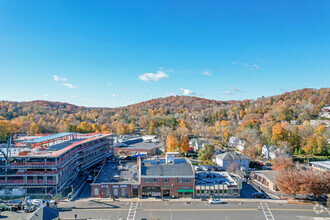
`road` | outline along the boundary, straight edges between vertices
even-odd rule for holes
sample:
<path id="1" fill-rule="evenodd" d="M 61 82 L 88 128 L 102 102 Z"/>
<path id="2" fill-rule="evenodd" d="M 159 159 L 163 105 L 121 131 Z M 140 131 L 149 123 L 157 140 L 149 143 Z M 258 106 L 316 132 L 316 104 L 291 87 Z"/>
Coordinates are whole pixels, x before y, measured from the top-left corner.
<path id="1" fill-rule="evenodd" d="M 136 209 L 132 211 L 135 217 L 134 219 L 139 220 L 143 218 L 157 220 L 168 220 L 166 219 L 179 220 L 222 219 L 231 220 L 241 219 L 248 220 L 271 220 L 270 215 L 266 216 L 261 204 L 258 202 L 249 202 L 241 203 L 230 202 L 226 204 L 211 205 L 206 202 L 177 202 L 166 201 L 162 202 L 139 202 Z M 118 201 L 109 203 L 105 202 L 91 201 L 87 199 L 82 199 L 71 202 L 66 202 L 59 205 L 61 219 L 74 219 L 75 213 L 79 219 L 105 219 L 110 220 L 127 219 L 128 214 L 131 206 L 131 202 L 122 202 Z M 266 204 L 273 219 L 279 220 L 310 219 L 309 217 L 319 217 L 319 219 L 330 219 L 329 213 L 320 207 L 314 208 L 314 205 L 292 204 L 279 204 L 270 202 Z M 16 213 L 5 212 L 2 214 L 8 217 L 5 219 L 20 219 L 22 214 Z"/>

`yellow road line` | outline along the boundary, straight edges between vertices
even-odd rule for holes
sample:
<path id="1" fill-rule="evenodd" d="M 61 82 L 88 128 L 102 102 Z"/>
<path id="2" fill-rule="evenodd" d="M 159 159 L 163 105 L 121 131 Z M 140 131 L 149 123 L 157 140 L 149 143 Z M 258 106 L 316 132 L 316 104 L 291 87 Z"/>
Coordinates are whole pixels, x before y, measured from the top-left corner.
<path id="1" fill-rule="evenodd" d="M 305 209 L 274 209 L 270 208 L 271 211 L 308 211 L 312 212 L 315 210 Z"/>
<path id="2" fill-rule="evenodd" d="M 234 209 L 234 208 L 232 209 L 172 209 L 172 211 L 187 211 L 191 212 L 198 211 L 256 211 L 259 209 L 255 208 L 238 209 Z M 127 211 L 130 209 L 115 209 L 117 208 L 94 209 L 86 208 L 88 209 L 74 209 L 74 208 L 71 210 L 83 210 L 94 211 L 92 210 L 99 211 Z M 299 211 L 312 212 L 315 210 L 305 209 L 269 209 L 272 211 Z M 167 212 L 171 210 L 169 209 L 137 209 L 137 211 L 165 211 Z"/>

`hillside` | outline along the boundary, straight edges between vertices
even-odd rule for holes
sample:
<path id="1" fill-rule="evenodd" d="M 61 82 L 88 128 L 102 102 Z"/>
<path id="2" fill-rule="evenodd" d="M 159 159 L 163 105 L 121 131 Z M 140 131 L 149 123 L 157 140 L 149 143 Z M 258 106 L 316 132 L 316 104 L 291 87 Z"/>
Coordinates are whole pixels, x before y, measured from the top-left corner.
<path id="1" fill-rule="evenodd" d="M 322 107 L 330 105 L 330 88 L 318 89 L 303 89 L 269 97 L 262 97 L 255 100 L 231 101 L 220 101 L 188 96 L 172 96 L 164 98 L 154 99 L 120 108 L 93 108 L 78 106 L 66 103 L 45 101 L 19 102 L 0 101 L 0 139 L 6 138 L 8 132 L 21 132 L 29 134 L 44 133 L 51 133 L 67 131 L 78 132 L 114 132 L 120 134 L 131 132 L 137 127 L 143 129 L 146 133 L 164 135 L 164 131 L 175 131 L 180 128 L 186 129 L 186 133 L 215 139 L 223 143 L 227 142 L 230 136 L 239 136 L 245 139 L 249 139 L 250 144 L 279 144 L 297 147 L 312 145 L 321 145 L 324 153 L 324 146 L 328 147 L 326 140 L 330 138 L 329 129 L 324 127 L 320 131 L 308 124 L 310 120 L 317 117 Z M 273 135 L 277 132 L 281 132 L 278 137 Z M 290 125 L 290 121 L 295 121 L 295 125 Z"/>

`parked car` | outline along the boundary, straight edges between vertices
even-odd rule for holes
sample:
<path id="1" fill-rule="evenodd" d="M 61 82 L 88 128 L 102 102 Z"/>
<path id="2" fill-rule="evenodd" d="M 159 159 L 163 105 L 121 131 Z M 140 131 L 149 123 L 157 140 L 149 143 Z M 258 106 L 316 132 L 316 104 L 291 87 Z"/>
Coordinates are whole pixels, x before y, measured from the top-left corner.
<path id="1" fill-rule="evenodd" d="M 90 174 L 86 180 L 86 182 L 93 182 L 93 176 L 91 175 Z"/>
<path id="2" fill-rule="evenodd" d="M 258 192 L 254 193 L 252 195 L 253 198 L 267 198 L 267 196 L 265 194 Z"/>
<path id="3" fill-rule="evenodd" d="M 223 202 L 219 199 L 211 199 L 207 202 L 209 202 L 209 204 L 223 204 Z"/>

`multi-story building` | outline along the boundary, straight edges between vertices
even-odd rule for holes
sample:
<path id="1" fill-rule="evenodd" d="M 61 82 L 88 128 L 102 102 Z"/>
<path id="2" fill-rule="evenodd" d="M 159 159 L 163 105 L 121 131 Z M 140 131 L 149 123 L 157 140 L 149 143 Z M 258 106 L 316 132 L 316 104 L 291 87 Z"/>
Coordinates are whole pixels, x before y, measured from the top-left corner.
<path id="1" fill-rule="evenodd" d="M 229 165 L 233 163 L 237 163 L 238 166 L 245 169 L 249 168 L 250 158 L 247 156 L 239 154 L 236 152 L 227 152 L 217 155 L 216 154 L 215 160 L 216 164 L 221 167 L 225 169 L 228 168 Z"/>
<path id="2" fill-rule="evenodd" d="M 111 195 L 115 197 L 136 197 L 140 196 L 145 197 L 193 197 L 194 187 L 194 171 L 190 162 L 185 159 L 176 158 L 172 155 L 170 155 L 165 158 L 137 158 L 137 162 L 106 162 L 103 166 L 99 174 L 91 185 L 92 187 L 92 197 L 110 197 Z"/>
<path id="3" fill-rule="evenodd" d="M 168 196 L 173 197 L 192 197 L 194 190 L 194 183 L 195 177 L 194 170 L 191 163 L 187 159 L 183 159 L 171 157 L 167 157 L 164 159 L 157 158 L 155 159 L 142 159 L 140 167 L 141 167 L 141 180 L 140 191 L 143 196 L 164 197 Z"/>
<path id="4" fill-rule="evenodd" d="M 55 194 L 60 191 L 65 190 L 76 177 L 113 154 L 113 136 L 109 134 L 89 134 L 67 133 L 53 134 L 55 135 L 38 136 L 17 142 L 1 159 L 0 186 L 0 196 L 11 195 L 51 194 Z"/>

